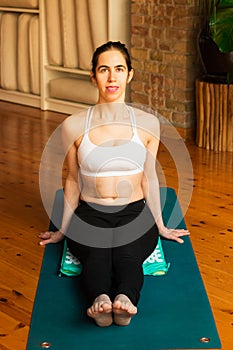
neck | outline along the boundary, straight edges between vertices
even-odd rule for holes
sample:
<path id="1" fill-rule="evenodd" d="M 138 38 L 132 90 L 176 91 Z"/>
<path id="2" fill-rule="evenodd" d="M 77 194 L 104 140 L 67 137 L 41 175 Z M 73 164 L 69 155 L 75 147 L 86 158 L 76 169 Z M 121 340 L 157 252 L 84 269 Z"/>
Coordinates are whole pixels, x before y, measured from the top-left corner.
<path id="1" fill-rule="evenodd" d="M 123 120 L 129 117 L 128 109 L 127 108 L 125 102 L 123 103 L 118 102 L 116 103 L 95 104 L 94 115 L 99 117 L 97 117 L 97 119 L 110 122 L 119 121 Z"/>

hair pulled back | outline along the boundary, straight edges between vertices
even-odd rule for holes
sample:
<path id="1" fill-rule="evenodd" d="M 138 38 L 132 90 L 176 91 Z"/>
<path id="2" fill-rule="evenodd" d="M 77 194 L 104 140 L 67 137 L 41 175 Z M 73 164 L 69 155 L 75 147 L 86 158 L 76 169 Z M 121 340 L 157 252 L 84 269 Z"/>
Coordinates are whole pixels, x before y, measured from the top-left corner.
<path id="1" fill-rule="evenodd" d="M 92 72 L 95 77 L 96 68 L 98 63 L 99 56 L 104 52 L 112 50 L 117 50 L 120 52 L 121 52 L 125 59 L 128 70 L 129 71 L 133 70 L 132 69 L 131 59 L 127 48 L 126 48 L 125 44 L 124 44 L 119 41 L 108 41 L 108 42 L 98 47 L 93 54 L 92 61 Z"/>

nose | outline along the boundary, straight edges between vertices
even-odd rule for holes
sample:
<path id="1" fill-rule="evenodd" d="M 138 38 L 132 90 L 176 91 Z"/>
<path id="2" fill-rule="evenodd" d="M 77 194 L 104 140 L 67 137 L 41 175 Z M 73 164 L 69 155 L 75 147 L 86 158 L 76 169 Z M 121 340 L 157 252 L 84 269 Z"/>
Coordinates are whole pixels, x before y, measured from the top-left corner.
<path id="1" fill-rule="evenodd" d="M 114 70 L 109 70 L 109 74 L 108 79 L 110 81 L 116 81 L 116 77 L 115 72 Z"/>

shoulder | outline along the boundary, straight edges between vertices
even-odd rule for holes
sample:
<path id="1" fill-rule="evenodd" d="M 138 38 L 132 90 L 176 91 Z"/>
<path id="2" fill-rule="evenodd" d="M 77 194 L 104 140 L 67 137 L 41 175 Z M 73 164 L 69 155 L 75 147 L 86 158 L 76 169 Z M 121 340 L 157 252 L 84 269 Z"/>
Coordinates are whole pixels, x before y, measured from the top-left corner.
<path id="1" fill-rule="evenodd" d="M 62 133 L 65 134 L 67 135 L 65 136 L 72 136 L 76 138 L 76 139 L 80 137 L 84 132 L 85 128 L 85 124 L 87 111 L 88 110 L 84 109 L 78 112 L 77 112 L 66 118 L 62 124 Z"/>
<path id="2" fill-rule="evenodd" d="M 85 129 L 85 123 L 86 119 L 87 109 L 83 109 L 83 110 L 77 112 L 73 114 L 66 118 L 62 124 L 62 135 L 63 143 L 65 147 L 69 147 L 76 142 L 79 138 L 83 136 Z"/>
<path id="3" fill-rule="evenodd" d="M 68 131 L 80 130 L 85 126 L 85 122 L 87 111 L 88 110 L 84 109 L 71 115 L 66 118 L 62 124 L 62 129 L 65 131 L 70 132 Z"/>
<path id="4" fill-rule="evenodd" d="M 156 112 L 152 112 L 150 113 L 138 108 L 132 107 L 131 107 L 133 110 L 135 115 L 137 128 L 138 128 L 145 132 L 149 134 L 153 137 L 159 138 L 160 134 L 160 122 Z"/>

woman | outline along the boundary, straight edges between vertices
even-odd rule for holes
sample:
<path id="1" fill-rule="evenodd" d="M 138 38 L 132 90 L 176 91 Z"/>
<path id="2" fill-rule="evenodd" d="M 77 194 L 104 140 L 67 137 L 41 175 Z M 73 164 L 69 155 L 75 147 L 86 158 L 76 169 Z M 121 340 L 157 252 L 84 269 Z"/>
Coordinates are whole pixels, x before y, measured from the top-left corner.
<path id="1" fill-rule="evenodd" d="M 184 241 L 179 237 L 190 234 L 187 230 L 168 229 L 164 225 L 161 214 L 159 185 L 155 169 L 156 156 L 159 144 L 159 123 L 156 117 L 126 105 L 125 100 L 126 87 L 132 79 L 134 74 L 129 54 L 124 44 L 117 42 L 109 42 L 96 49 L 93 55 L 91 77 L 99 92 L 98 103 L 89 110 L 67 118 L 63 125 L 63 134 L 64 146 L 67 150 L 68 172 L 64 189 L 65 201 L 62 225 L 59 231 L 40 233 L 41 245 L 60 242 L 66 234 L 69 250 L 82 262 L 83 268 L 81 277 L 84 289 L 91 306 L 87 310 L 87 315 L 95 320 L 97 326 L 106 327 L 113 323 L 124 326 L 129 324 L 132 318 L 137 312 L 137 307 L 143 282 L 142 263 L 153 251 L 157 244 L 159 234 L 166 238 L 182 243 Z"/>

